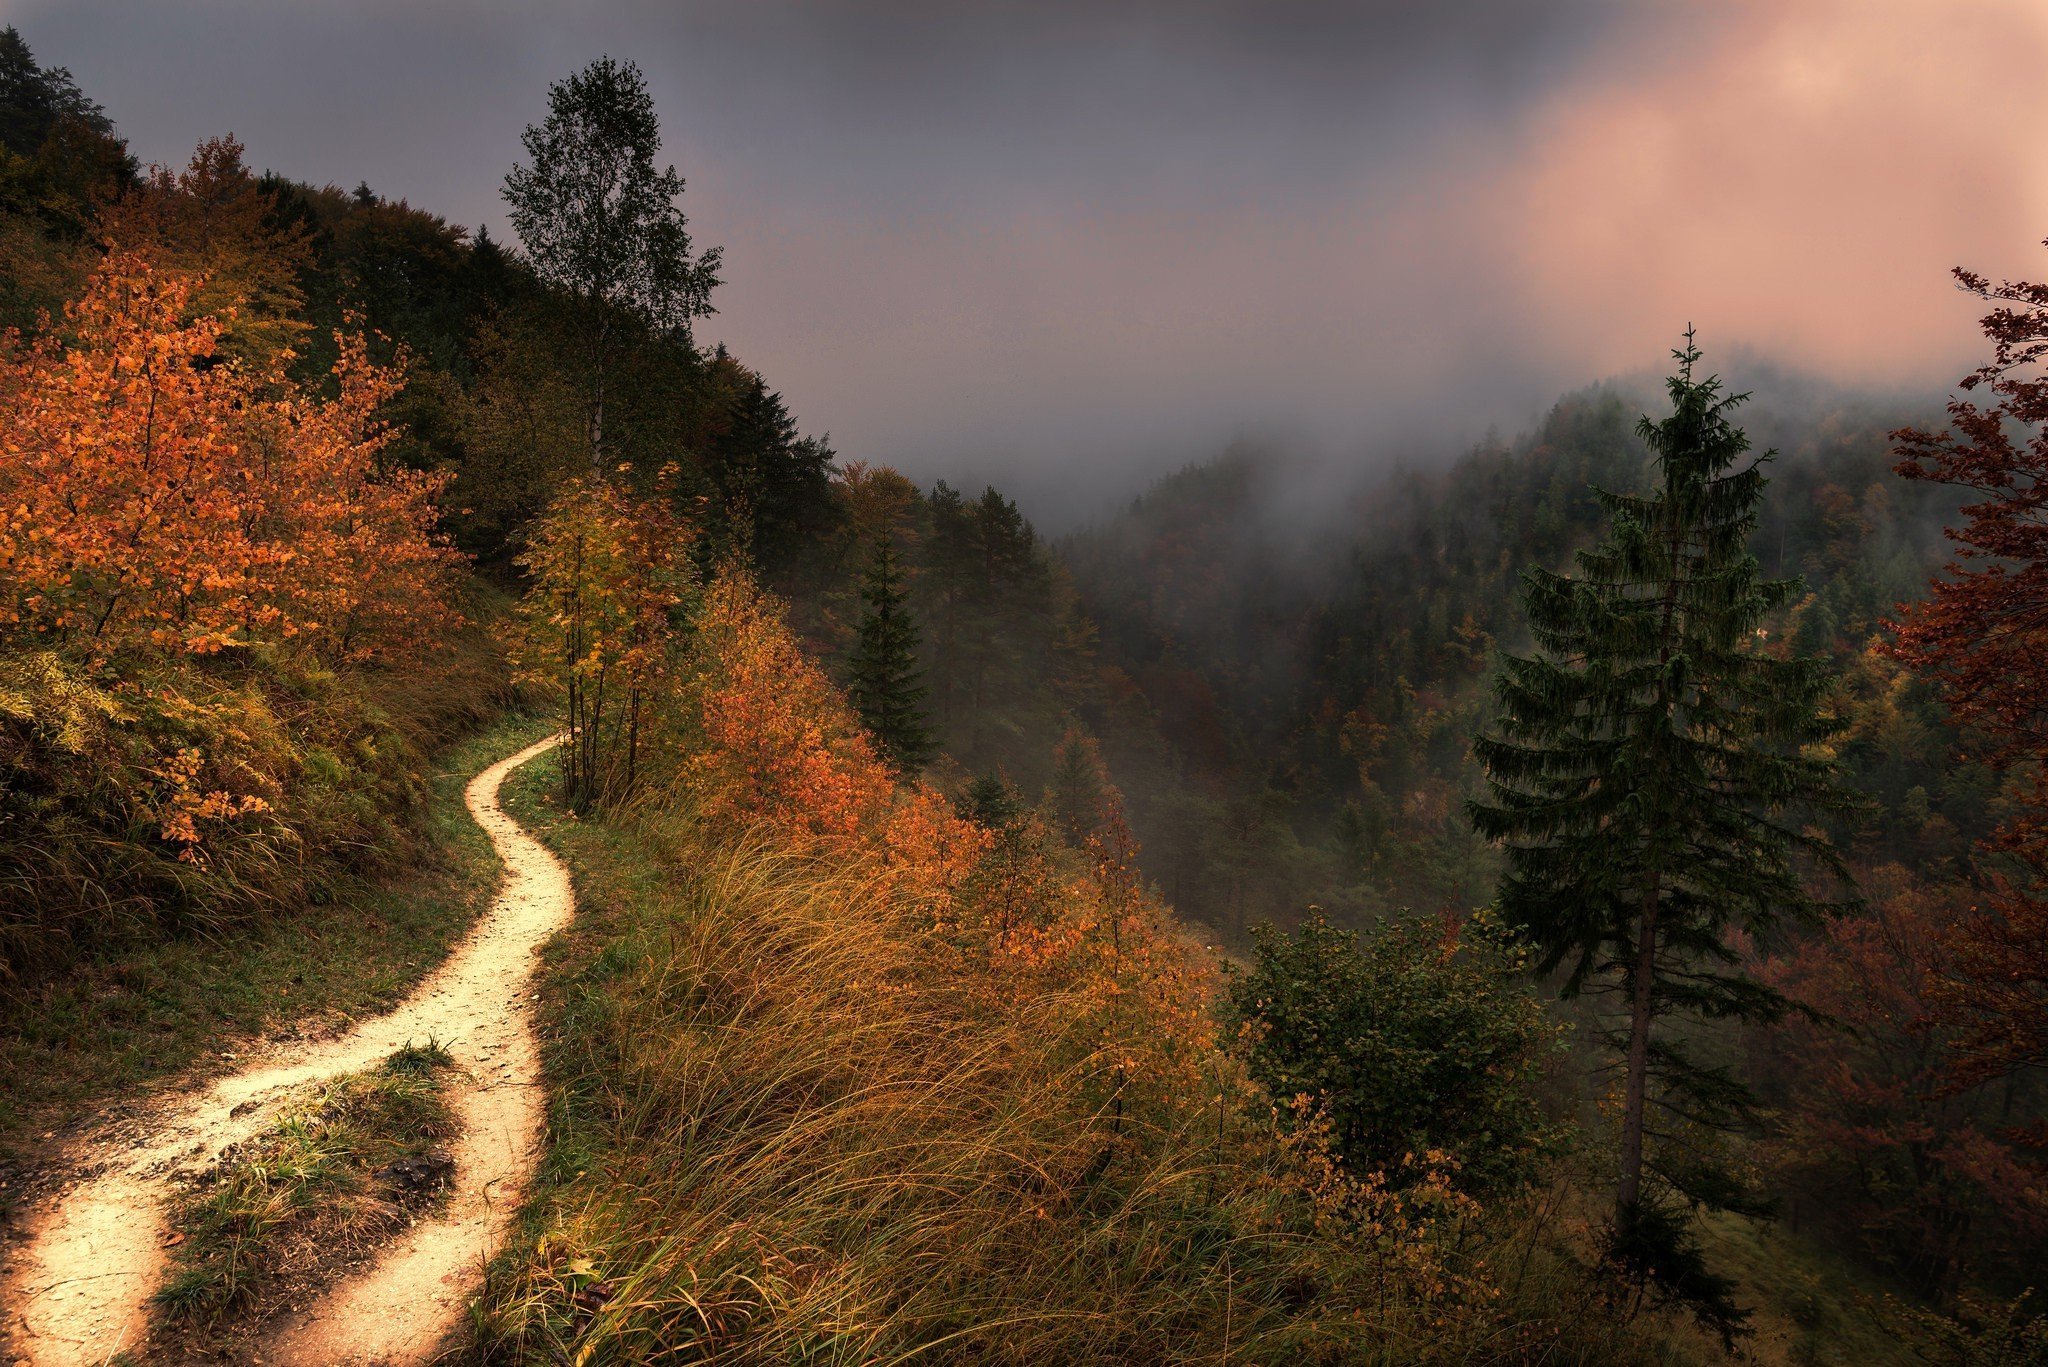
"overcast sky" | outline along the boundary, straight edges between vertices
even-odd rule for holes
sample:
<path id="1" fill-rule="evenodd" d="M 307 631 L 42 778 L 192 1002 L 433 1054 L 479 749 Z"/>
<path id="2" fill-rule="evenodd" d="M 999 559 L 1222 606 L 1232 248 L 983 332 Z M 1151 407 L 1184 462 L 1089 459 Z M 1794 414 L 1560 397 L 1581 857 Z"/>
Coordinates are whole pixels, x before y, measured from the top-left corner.
<path id="1" fill-rule="evenodd" d="M 1234 432 L 1278 432 L 1359 463 L 1521 426 L 1558 390 L 1659 362 L 1689 319 L 1713 356 L 1741 345 L 1842 380 L 1940 388 L 1972 363 L 1975 312 L 1945 276 L 1958 263 L 2001 274 L 2048 273 L 2039 243 L 2048 233 L 2048 7 L 2035 0 L 1769 0 L 1764 4 L 1567 0 L 974 4 L 964 0 L 508 3 L 504 0 L 0 0 L 42 61 L 68 66 L 146 160 L 181 163 L 202 136 L 233 131 L 259 168 L 383 193 L 506 236 L 498 187 L 552 82 L 601 53 L 633 59 L 647 72 L 699 240 L 726 248 L 726 282 L 699 340 L 724 340 L 784 392 L 808 431 L 829 431 L 843 455 L 964 480 L 995 475 L 1044 511 L 1069 510 L 1220 447 Z"/>

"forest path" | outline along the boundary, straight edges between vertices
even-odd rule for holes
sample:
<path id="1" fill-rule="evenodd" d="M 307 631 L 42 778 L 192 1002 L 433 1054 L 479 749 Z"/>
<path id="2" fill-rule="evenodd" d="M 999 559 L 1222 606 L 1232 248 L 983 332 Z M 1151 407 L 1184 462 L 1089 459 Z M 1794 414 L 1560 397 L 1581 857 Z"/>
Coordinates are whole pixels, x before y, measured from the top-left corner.
<path id="1" fill-rule="evenodd" d="M 494 903 L 443 964 L 397 1008 L 334 1040 L 282 1047 L 243 1071 L 165 1105 L 144 1121 L 74 1152 L 69 1183 L 24 1213 L 25 1240 L 0 1269 L 0 1296 L 17 1361 L 37 1367 L 87 1367 L 124 1352 L 149 1361 L 150 1300 L 165 1270 L 166 1205 L 180 1179 L 208 1168 L 230 1146 L 263 1129 L 292 1088 L 373 1066 L 410 1042 L 440 1041 L 461 1068 L 452 1104 L 464 1128 L 451 1148 L 457 1166 L 445 1208 L 396 1235 L 367 1265 L 289 1315 L 254 1355 L 270 1365 L 423 1364 L 462 1319 L 469 1296 L 519 1204 L 532 1169 L 544 1115 L 531 1001 L 536 952 L 573 914 L 573 898 L 565 866 L 500 808 L 497 793 L 508 773 L 559 743 L 553 737 L 487 767 L 468 784 L 464 799 L 506 867 Z"/>

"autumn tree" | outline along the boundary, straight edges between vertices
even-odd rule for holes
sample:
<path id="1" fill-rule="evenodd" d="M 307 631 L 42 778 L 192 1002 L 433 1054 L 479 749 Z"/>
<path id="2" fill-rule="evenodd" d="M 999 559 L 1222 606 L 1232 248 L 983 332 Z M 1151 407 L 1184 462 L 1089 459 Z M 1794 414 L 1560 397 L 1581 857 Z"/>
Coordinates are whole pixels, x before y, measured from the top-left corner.
<path id="1" fill-rule="evenodd" d="M 1537 654 L 1500 659 L 1495 730 L 1474 742 L 1491 794 L 1469 808 L 1476 829 L 1505 848 L 1499 910 L 1534 941 L 1539 972 L 1565 969 L 1564 994 L 1602 993 L 1620 998 L 1619 1020 L 1604 1036 L 1621 1061 L 1620 1151 L 1613 1248 L 1618 1265 L 1687 1302 L 1725 1334 L 1740 1326 L 1727 1281 L 1706 1271 L 1683 1225 L 1680 1202 L 1737 1208 L 1749 1203 L 1700 1138 L 1747 1118 L 1751 1097 L 1735 1076 L 1697 1057 L 1684 1021 L 1777 1020 L 1787 1009 L 1783 996 L 1745 971 L 1736 936 L 1767 938 L 1785 921 L 1806 921 L 1825 909 L 1806 890 L 1801 859 L 1840 868 L 1826 840 L 1799 821 L 1801 809 L 1837 803 L 1832 765 L 1813 748 L 1836 729 L 1822 706 L 1831 682 L 1820 661 L 1770 658 L 1758 648 L 1759 630 L 1797 584 L 1763 578 L 1748 548 L 1766 478 L 1728 411 L 1743 398 L 1695 374 L 1700 355 L 1689 334 L 1668 387 L 1673 412 L 1637 430 L 1656 456 L 1662 486 L 1648 496 L 1600 493 L 1612 525 L 1604 541 L 1577 554 L 1575 576 L 1534 568 L 1524 574 L 1524 603 Z"/>
<path id="2" fill-rule="evenodd" d="M 1900 475 L 1957 487 L 1975 498 L 1962 509 L 1963 525 L 1948 531 L 1956 554 L 1925 600 L 1905 608 L 1898 626 L 1896 652 L 1938 684 L 1954 716 L 1983 738 L 1985 759 L 2017 772 L 2028 803 L 1989 843 L 1987 901 L 1954 934 L 1954 968 L 1940 992 L 1944 1012 L 1961 1027 L 1957 1043 L 1965 1081 L 2048 1064 L 2048 370 L 2048 284 L 1993 281 L 1960 269 L 1954 275 L 1963 288 L 1994 305 L 1981 324 L 1992 345 L 1992 358 L 1960 383 L 1964 393 L 1950 404 L 1947 430 L 1904 429 L 1896 433 Z"/>
<path id="3" fill-rule="evenodd" d="M 636 65 L 604 56 L 550 89 L 547 119 L 526 129 L 522 139 L 530 164 L 514 166 L 502 189 L 513 223 L 538 277 L 568 294 L 587 389 L 587 438 L 591 471 L 605 469 L 607 389 L 632 324 L 660 337 L 688 341 L 692 320 L 709 314 L 722 253 L 715 247 L 696 253 L 679 200 L 685 184 L 673 167 L 657 168 L 660 126 L 644 77 Z"/>
<path id="4" fill-rule="evenodd" d="M 848 696 L 879 748 L 903 774 L 914 775 L 929 762 L 936 749 L 922 703 L 927 694 L 918 661 L 919 631 L 911 614 L 901 569 L 890 536 L 880 536 L 861 593 L 864 606 L 855 647 L 848 664 Z"/>
<path id="5" fill-rule="evenodd" d="M 2025 1111 L 2005 1086 L 1958 1087 L 1951 1061 L 1952 1031 L 1932 1007 L 1947 972 L 1943 930 L 1956 919 L 1959 890 L 1926 888 L 1894 864 L 1869 874 L 1870 905 L 1856 914 L 1829 917 L 1819 929 L 1764 964 L 1764 979 L 1803 1006 L 1761 1036 L 1760 1070 L 1780 1122 L 1760 1152 L 1802 1226 L 1818 1227 L 1930 1299 L 1948 1298 L 2016 1250 L 2048 1251 L 2048 1193 L 2004 1131 Z"/>
<path id="6" fill-rule="evenodd" d="M 847 461 L 839 468 L 836 497 L 846 511 L 842 531 L 848 542 L 848 551 L 856 557 L 885 535 L 901 543 L 915 546 L 922 496 L 916 485 L 891 466 L 873 466 L 864 461 Z"/>
<path id="7" fill-rule="evenodd" d="M 540 519 L 519 562 L 532 582 L 522 608 L 526 629 L 519 660 L 524 678 L 555 689 L 563 701 L 568 742 L 563 751 L 564 798 L 575 811 L 621 800 L 633 790 L 639 776 L 642 741 L 649 713 L 668 683 L 694 578 L 689 554 L 691 531 L 675 517 L 665 496 L 638 496 L 608 481 L 574 480 L 563 488 Z"/>
<path id="8" fill-rule="evenodd" d="M 379 414 L 401 383 L 397 372 L 370 363 L 361 337 L 342 337 L 328 395 L 290 383 L 277 362 L 261 371 L 220 355 L 223 325 L 211 316 L 191 317 L 198 281 L 125 253 L 110 257 L 66 317 L 69 346 L 52 329 L 21 351 L 0 390 L 0 626 L 30 641 L 97 664 L 127 653 L 211 654 L 265 640 L 311 649 L 336 660 L 365 659 L 420 645 L 450 622 L 450 577 L 459 560 L 434 531 L 440 476 L 386 468 L 379 456 L 393 436 Z"/>
<path id="9" fill-rule="evenodd" d="M 151 166 L 139 186 L 104 213 L 99 231 L 118 250 L 146 253 L 158 267 L 178 271 L 197 282 L 189 305 L 195 314 L 215 317 L 222 325 L 221 347 L 228 354 L 258 368 L 302 346 L 309 334 L 301 276 L 312 262 L 311 234 L 305 225 L 280 216 L 277 188 L 265 185 L 243 162 L 244 146 L 231 134 L 202 141 L 182 170 Z"/>

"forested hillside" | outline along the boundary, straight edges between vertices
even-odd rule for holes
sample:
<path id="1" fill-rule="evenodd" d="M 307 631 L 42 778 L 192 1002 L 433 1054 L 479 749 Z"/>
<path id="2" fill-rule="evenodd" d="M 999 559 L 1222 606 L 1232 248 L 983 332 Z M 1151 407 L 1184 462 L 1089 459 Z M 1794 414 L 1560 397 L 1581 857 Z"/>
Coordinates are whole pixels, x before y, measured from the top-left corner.
<path id="1" fill-rule="evenodd" d="M 1459 807 L 1472 782 L 1467 743 L 1479 724 L 1494 648 L 1528 645 L 1517 587 L 1528 566 L 1565 567 L 1601 523 L 1596 491 L 1641 488 L 1652 466 L 1633 424 L 1653 399 L 1648 386 L 1608 384 L 1563 398 L 1528 435 L 1476 448 L 1444 471 L 1411 470 L 1338 484 L 1321 515 L 1278 522 L 1281 507 L 1302 505 L 1282 455 L 1243 448 L 1169 478 L 1115 517 L 1062 543 L 1087 615 L 1098 624 L 1102 661 L 1133 681 L 1172 739 L 1172 761 L 1153 782 L 1129 785 L 1149 845 L 1173 844 L 1183 879 L 1188 857 L 1216 861 L 1179 903 L 1230 932 L 1312 901 L 1369 915 L 1391 904 L 1454 908 L 1485 901 L 1494 871 Z M 1862 696 L 1847 760 L 1882 810 L 1858 819 L 1863 838 L 1884 846 L 1902 832 L 1951 861 L 1986 830 L 1996 778 L 1952 757 L 1929 689 L 1910 685 L 1871 648 L 1896 604 L 1921 597 L 1948 550 L 1942 532 L 1962 500 L 1954 492 L 1896 478 L 1890 432 L 1939 408 L 1840 393 L 1763 370 L 1746 423 L 1757 446 L 1777 452 L 1752 548 L 1768 572 L 1801 577 L 1806 591 L 1772 627 L 1790 651 L 1834 657 Z M 1126 763 L 1134 775 L 1152 758 L 1142 746 Z"/>
<path id="2" fill-rule="evenodd" d="M 2048 1330 L 2034 1283 L 2048 1253 L 2048 795 L 2047 287 L 1960 278 L 1989 308 L 1990 355 L 1954 401 L 1841 391 L 1685 335 L 1668 368 L 1566 394 L 1528 431 L 1440 464 L 1391 460 L 1337 475 L 1248 444 L 1195 463 L 1083 531 L 1050 541 L 1000 488 L 916 483 L 876 451 L 835 451 L 745 359 L 708 340 L 728 249 L 695 240 L 646 78 L 607 57 L 540 92 L 502 195 L 515 240 L 497 241 L 406 203 L 254 168 L 225 131 L 177 167 L 142 166 L 91 95 L 7 28 L 0 36 L 0 1101 L 0 1214 L 41 1237 L 166 1111 L 232 1062 L 371 1018 L 415 988 L 483 914 L 496 873 L 470 776 L 520 749 L 506 807 L 556 852 L 578 909 L 538 958 L 523 950 L 498 1022 L 529 1056 L 484 1080 L 429 1038 L 314 1093 L 180 1183 L 131 1347 L 147 1360 L 278 1360 L 271 1329 L 448 1210 L 454 1097 L 502 1085 L 546 1098 L 515 1223 L 428 1296 L 461 1323 L 418 1357 L 476 1362 L 1591 1363 L 2041 1362 Z M 47 1306 L 9 1309 L 4 1348 L 53 1363 Z"/>

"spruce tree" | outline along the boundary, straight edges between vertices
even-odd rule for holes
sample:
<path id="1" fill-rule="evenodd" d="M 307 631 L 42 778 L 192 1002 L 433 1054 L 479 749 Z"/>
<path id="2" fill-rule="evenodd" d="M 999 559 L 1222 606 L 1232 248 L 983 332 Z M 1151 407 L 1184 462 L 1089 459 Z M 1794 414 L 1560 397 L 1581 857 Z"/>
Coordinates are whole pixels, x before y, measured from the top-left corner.
<path id="1" fill-rule="evenodd" d="M 1743 1314 L 1729 1299 L 1730 1283 L 1705 1269 L 1684 1212 L 1693 1207 L 1757 1208 L 1713 1153 L 1715 1135 L 1753 1119 L 1752 1099 L 1738 1077 L 1697 1054 L 1703 1022 L 1781 1018 L 1788 1002 L 1743 971 L 1741 944 L 1828 909 L 1808 892 L 1805 873 L 1845 873 L 1825 838 L 1799 822 L 1801 813 L 1844 805 L 1819 745 L 1838 729 L 1823 705 L 1831 683 L 1821 660 L 1773 658 L 1762 649 L 1766 622 L 1799 586 L 1796 580 L 1765 580 L 1748 549 L 1773 452 L 1744 461 L 1750 443 L 1727 415 L 1748 396 L 1725 394 L 1717 377 L 1694 379 L 1699 357 L 1690 328 L 1668 387 L 1673 412 L 1658 423 L 1644 417 L 1636 429 L 1655 455 L 1662 487 L 1646 497 L 1595 491 L 1612 524 L 1605 540 L 1576 556 L 1577 574 L 1526 571 L 1523 598 L 1536 653 L 1499 661 L 1496 732 L 1474 742 L 1491 797 L 1469 807 L 1477 831 L 1505 847 L 1499 909 L 1533 941 L 1539 972 L 1565 969 L 1564 995 L 1602 994 L 1620 1007 L 1603 1013 L 1605 1042 L 1621 1058 L 1623 1089 L 1613 1254 L 1622 1269 L 1685 1301 L 1726 1336 L 1740 1331 Z"/>
<path id="2" fill-rule="evenodd" d="M 881 537 L 860 595 L 865 605 L 849 670 L 849 692 L 854 705 L 882 751 L 901 772 L 914 775 L 930 760 L 936 748 L 922 704 L 926 694 L 916 656 L 919 639 L 891 538 L 886 533 Z"/>
<path id="3" fill-rule="evenodd" d="M 1071 723 L 1054 749 L 1054 769 L 1047 795 L 1054 821 L 1078 847 L 1100 830 L 1115 800 L 1097 741 L 1077 725 Z"/>
<path id="4" fill-rule="evenodd" d="M 988 771 L 978 776 L 955 802 L 956 814 L 991 831 L 1002 832 L 1013 826 L 1026 810 L 1022 795 L 1001 771 Z"/>

